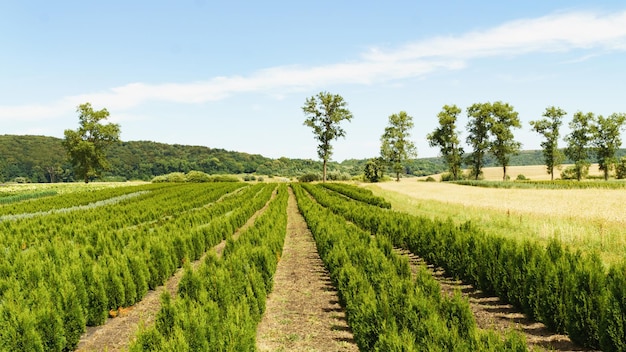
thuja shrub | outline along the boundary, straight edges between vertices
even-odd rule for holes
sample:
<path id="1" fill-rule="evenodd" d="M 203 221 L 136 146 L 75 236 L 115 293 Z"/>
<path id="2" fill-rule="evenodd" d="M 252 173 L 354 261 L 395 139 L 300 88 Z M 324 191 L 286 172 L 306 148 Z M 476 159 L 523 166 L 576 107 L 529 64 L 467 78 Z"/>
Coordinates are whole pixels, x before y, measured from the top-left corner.
<path id="1" fill-rule="evenodd" d="M 214 252 L 209 252 L 200 266 L 195 271 L 187 264 L 179 286 L 178 298 L 173 300 L 168 296 L 162 296 L 162 306 L 154 326 L 141 332 L 131 347 L 131 351 L 187 350 L 236 351 L 244 351 L 255 350 L 256 327 L 265 308 L 265 301 L 282 247 L 286 230 L 286 216 L 287 196 L 286 185 L 280 185 L 276 197 L 270 201 L 267 209 L 257 218 L 252 226 L 241 232 L 238 239 L 234 240 L 232 234 L 246 220 L 242 214 L 252 215 L 249 209 L 237 209 L 228 216 L 220 217 L 222 226 L 228 224 L 229 233 L 223 233 L 228 238 L 226 248 L 220 259 Z M 249 198 L 246 206 L 259 202 Z M 251 193 L 249 197 L 259 196 L 259 193 Z M 260 193 L 265 194 L 266 188 L 261 188 Z M 270 186 L 270 193 L 275 186 Z"/>
<path id="2" fill-rule="evenodd" d="M 556 240 L 551 241 L 545 248 L 536 243 L 517 241 L 496 236 L 488 236 L 474 224 L 468 223 L 458 226 L 449 221 L 437 221 L 381 209 L 356 202 L 324 192 L 321 187 L 306 185 L 318 202 L 372 233 L 389 237 L 396 246 L 404 247 L 425 258 L 428 262 L 443 268 L 449 273 L 491 294 L 496 294 L 504 300 L 518 307 L 528 315 L 542 322 L 555 331 L 568 334 L 574 342 L 593 348 L 608 346 L 608 350 L 620 350 L 626 341 L 624 318 L 626 311 L 623 301 L 625 282 L 614 273 L 623 271 L 623 265 L 609 270 L 608 275 L 597 256 L 571 252 Z"/>
<path id="3" fill-rule="evenodd" d="M 304 216 L 318 246 L 318 251 L 338 289 L 340 301 L 345 308 L 348 322 L 354 334 L 355 340 L 361 350 L 385 350 L 399 348 L 406 350 L 501 350 L 508 341 L 494 340 L 487 346 L 481 342 L 468 303 L 458 296 L 450 298 L 441 296 L 441 290 L 431 275 L 418 273 L 416 282 L 412 280 L 407 259 L 396 254 L 387 238 L 372 238 L 369 234 L 317 204 L 304 193 L 303 188 L 310 189 L 310 185 L 293 185 L 300 209 Z"/>

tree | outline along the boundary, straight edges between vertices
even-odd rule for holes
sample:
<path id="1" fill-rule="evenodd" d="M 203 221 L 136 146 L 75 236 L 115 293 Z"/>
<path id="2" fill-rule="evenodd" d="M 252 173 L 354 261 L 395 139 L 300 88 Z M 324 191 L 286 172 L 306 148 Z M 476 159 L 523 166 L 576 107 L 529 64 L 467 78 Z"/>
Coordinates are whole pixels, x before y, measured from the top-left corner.
<path id="1" fill-rule="evenodd" d="M 534 131 L 544 136 L 545 140 L 541 144 L 543 150 L 544 160 L 547 167 L 547 171 L 551 176 L 552 181 L 554 178 L 554 169 L 559 168 L 564 159 L 564 155 L 558 148 L 558 140 L 560 135 L 559 130 L 562 123 L 562 117 L 566 115 L 565 111 L 559 108 L 553 106 L 546 109 L 542 116 L 544 117 L 543 119 L 529 122 Z"/>
<path id="2" fill-rule="evenodd" d="M 370 182 L 377 182 L 383 178 L 384 170 L 383 161 L 378 158 L 373 158 L 368 160 L 364 167 L 364 178 Z"/>
<path id="3" fill-rule="evenodd" d="M 453 180 L 458 180 L 461 176 L 461 164 L 464 151 L 460 145 L 459 135 L 456 129 L 456 123 L 461 110 L 455 105 L 445 105 L 442 110 L 438 115 L 439 122 L 440 126 L 431 133 L 427 135 L 430 147 L 438 147 L 451 175 Z"/>
<path id="4" fill-rule="evenodd" d="M 599 165 L 599 169 L 603 171 L 604 179 L 608 180 L 610 170 L 614 168 L 617 161 L 615 154 L 621 145 L 621 138 L 620 134 L 626 120 L 626 114 L 619 114 L 615 113 L 606 118 L 600 115 L 595 119 L 595 123 L 591 125 L 592 143 L 597 155 Z"/>
<path id="5" fill-rule="evenodd" d="M 484 165 L 484 158 L 490 146 L 489 133 L 492 124 L 491 107 L 491 103 L 477 103 L 467 108 L 467 113 L 469 120 L 467 126 L 468 136 L 465 141 L 473 148 L 473 152 L 469 156 L 466 161 L 469 165 L 471 169 L 471 174 L 477 181 L 482 172 L 482 168 Z"/>
<path id="6" fill-rule="evenodd" d="M 521 147 L 521 143 L 514 140 L 514 136 L 511 130 L 513 128 L 521 128 L 521 124 L 517 113 L 511 105 L 507 103 L 498 102 L 491 104 L 492 118 L 492 122 L 490 128 L 490 132 L 493 138 L 489 148 L 491 152 L 499 162 L 503 169 L 503 181 L 507 180 L 507 167 L 510 161 L 510 155 L 518 153 Z"/>
<path id="7" fill-rule="evenodd" d="M 119 141 L 120 129 L 120 125 L 111 123 L 105 124 L 100 123 L 109 117 L 109 112 L 105 109 L 94 111 L 90 103 L 86 103 L 78 106 L 77 111 L 79 114 L 79 128 L 76 130 L 64 130 L 65 137 L 62 143 L 74 168 L 74 173 L 88 183 L 90 177 L 97 176 L 99 171 L 108 168 L 108 163 L 106 159 L 105 151 L 108 146 Z"/>
<path id="8" fill-rule="evenodd" d="M 574 163 L 573 169 L 575 177 L 579 182 L 588 172 L 589 166 L 590 164 L 588 160 L 589 154 L 589 148 L 593 138 L 591 129 L 594 119 L 593 113 L 584 114 L 579 111 L 574 114 L 572 121 L 568 124 L 571 131 L 565 138 L 567 145 L 565 152 L 566 156 L 571 159 Z"/>
<path id="9" fill-rule="evenodd" d="M 412 119 L 404 110 L 399 113 L 389 116 L 389 126 L 385 128 L 384 133 L 381 138 L 381 157 L 389 165 L 396 174 L 396 181 L 399 181 L 400 173 L 403 169 L 403 163 L 409 158 L 417 156 L 417 152 L 413 142 L 407 139 L 410 137 L 409 131 L 414 125 Z"/>
<path id="10" fill-rule="evenodd" d="M 322 181 L 326 182 L 327 167 L 327 163 L 332 155 L 332 148 L 331 141 L 345 136 L 345 131 L 341 128 L 340 123 L 344 120 L 350 121 L 354 115 L 346 108 L 347 104 L 340 95 L 334 95 L 327 92 L 321 92 L 316 95 L 306 99 L 305 104 L 302 109 L 306 117 L 304 124 L 312 128 L 314 132 L 315 137 L 319 142 L 317 150 L 319 158 L 323 160 L 323 170 Z"/>

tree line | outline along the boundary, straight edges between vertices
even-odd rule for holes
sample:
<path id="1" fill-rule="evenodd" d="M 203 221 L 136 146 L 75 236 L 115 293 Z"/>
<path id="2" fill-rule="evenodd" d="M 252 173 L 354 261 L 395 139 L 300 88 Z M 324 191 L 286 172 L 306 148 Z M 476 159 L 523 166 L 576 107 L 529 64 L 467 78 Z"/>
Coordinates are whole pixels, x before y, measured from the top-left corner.
<path id="1" fill-rule="evenodd" d="M 522 144 L 514 138 L 513 130 L 522 127 L 518 112 L 509 103 L 498 101 L 473 104 L 466 109 L 468 120 L 466 127 L 467 136 L 466 141 L 472 152 L 465 155 L 457 125 L 462 109 L 455 105 L 444 105 L 438 116 L 439 126 L 426 136 L 430 146 L 438 148 L 449 173 L 443 176 L 443 180 L 458 180 L 464 178 L 479 179 L 486 164 L 487 155 L 491 155 L 502 168 L 504 182 L 508 179 L 507 168 L 511 163 L 512 156 L 519 154 Z M 564 139 L 567 145 L 563 152 L 558 146 L 563 118 L 567 113 L 560 108 L 552 106 L 545 109 L 541 119 L 530 121 L 531 128 L 543 137 L 541 144 L 544 162 L 550 175 L 554 178 L 555 168 L 560 168 L 566 156 L 575 164 L 563 171 L 564 177 L 580 180 L 588 175 L 591 158 L 595 156 L 606 181 L 614 168 L 618 178 L 626 178 L 626 157 L 618 161 L 617 153 L 621 145 L 621 134 L 626 124 L 626 113 L 614 113 L 607 117 L 590 113 L 576 112 L 569 124 L 570 132 Z M 392 170 L 398 182 L 406 161 L 417 156 L 416 147 L 410 139 L 410 130 L 414 127 L 413 118 L 404 111 L 389 116 L 389 123 L 381 137 L 380 156 L 367 161 L 363 169 L 364 178 L 374 183 L 382 179 L 385 171 Z M 312 128 L 315 138 L 319 141 L 318 154 L 324 165 L 322 181 L 326 181 L 326 164 L 332 155 L 331 141 L 345 136 L 345 132 L 341 126 L 341 121 L 350 121 L 353 117 L 341 95 L 321 92 L 307 99 L 302 109 L 306 117 L 304 124 Z M 469 175 L 462 175 L 463 166 L 469 167 Z"/>
<path id="2" fill-rule="evenodd" d="M 621 159 L 618 164 L 617 153 L 621 145 L 621 132 L 625 127 L 626 113 L 614 113 L 607 117 L 590 113 L 576 112 L 569 124 L 570 132 L 564 139 L 566 146 L 563 151 L 559 148 L 560 128 L 567 113 L 563 109 L 553 106 L 546 108 L 541 119 L 530 121 L 531 128 L 543 137 L 541 145 L 547 172 L 553 180 L 555 169 L 560 168 L 566 156 L 574 165 L 563 171 L 564 177 L 580 180 L 588 175 L 591 158 L 595 156 L 606 181 L 611 171 L 616 168 L 618 178 L 626 177 L 626 159 Z M 472 148 L 472 153 L 463 159 L 463 149 L 460 145 L 459 132 L 456 125 L 462 110 L 455 105 L 445 105 L 438 115 L 440 126 L 427 136 L 431 146 L 440 148 L 440 152 L 448 167 L 449 179 L 456 180 L 461 178 L 461 165 L 464 160 L 470 167 L 470 176 L 476 180 L 480 177 L 486 153 L 491 152 L 503 169 L 503 180 L 507 180 L 507 167 L 510 163 L 510 156 L 518 153 L 522 144 L 514 139 L 512 128 L 522 128 L 517 113 L 509 103 L 496 102 L 474 104 L 466 109 L 469 120 L 466 127 L 468 135 L 466 141 Z"/>

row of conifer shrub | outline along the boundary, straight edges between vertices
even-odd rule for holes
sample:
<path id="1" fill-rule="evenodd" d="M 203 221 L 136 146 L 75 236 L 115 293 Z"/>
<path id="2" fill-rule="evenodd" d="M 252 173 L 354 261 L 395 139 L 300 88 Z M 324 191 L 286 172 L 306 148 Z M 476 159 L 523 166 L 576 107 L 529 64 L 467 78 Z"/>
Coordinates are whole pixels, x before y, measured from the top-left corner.
<path id="1" fill-rule="evenodd" d="M 294 188 L 300 210 L 304 216 L 314 237 L 320 256 L 330 273 L 331 278 L 338 290 L 341 304 L 345 307 L 348 322 L 353 332 L 355 340 L 360 350 L 367 351 L 496 351 L 504 350 L 526 351 L 526 342 L 518 335 L 509 335 L 504 341 L 493 332 L 478 330 L 468 303 L 458 292 L 451 297 L 442 296 L 440 286 L 423 267 L 418 267 L 415 280 L 411 278 L 411 270 L 406 257 L 396 254 L 389 239 L 383 236 L 374 237 L 312 200 L 304 191 L 322 186 L 301 185 L 295 184 Z"/>
<path id="2" fill-rule="evenodd" d="M 287 185 L 280 185 L 276 196 L 270 203 L 268 207 L 255 221 L 253 225 L 242 232 L 237 239 L 233 239 L 232 235 L 237 227 L 231 224 L 227 243 L 221 258 L 211 251 L 196 271 L 187 266 L 178 288 L 178 297 L 172 298 L 167 293 L 163 295 L 161 308 L 153 326 L 140 332 L 129 350 L 134 351 L 255 351 L 257 325 L 265 309 L 266 296 L 272 289 L 274 273 L 281 254 L 287 223 Z"/>
<path id="3" fill-rule="evenodd" d="M 371 190 L 364 188 L 344 183 L 334 183 L 329 182 L 321 184 L 322 186 L 344 195 L 355 200 L 363 202 L 383 208 L 391 209 L 391 204 L 382 197 L 375 196 Z"/>
<path id="4" fill-rule="evenodd" d="M 199 258 L 202 253 L 223 239 L 229 227 L 240 226 L 270 198 L 273 186 L 247 186 L 239 184 L 184 185 L 158 188 L 147 194 L 119 203 L 99 208 L 2 222 L 0 226 L 12 230 L 1 235 L 8 248 L 0 254 L 0 350 L 34 350 L 57 351 L 74 349 L 86 325 L 100 325 L 120 307 L 129 306 L 142 299 L 146 292 L 163 283 L 184 262 Z"/>
<path id="5" fill-rule="evenodd" d="M 565 333 L 576 343 L 587 347 L 609 351 L 626 351 L 626 264 L 613 265 L 607 272 L 597 255 L 571 251 L 554 239 L 545 247 L 527 240 L 523 242 L 498 236 L 488 236 L 476 225 L 472 223 L 457 225 L 450 221 L 440 221 L 382 209 L 349 200 L 327 191 L 320 187 L 307 187 L 319 202 L 373 234 L 388 236 L 396 246 L 408 249 L 430 263 L 444 268 L 448 274 L 467 282 L 490 294 L 494 294 L 517 307 L 530 317 L 544 323 L 556 332 Z"/>
<path id="6" fill-rule="evenodd" d="M 43 194 L 48 196 L 38 197 L 31 196 L 20 198 L 20 202 L 12 202 L 0 206 L 0 215 L 20 214 L 42 212 L 84 205 L 130 193 L 153 190 L 164 186 L 160 185 L 143 184 L 139 185 L 115 187 L 96 189 L 85 188 L 71 193 L 59 193 L 53 190 L 34 193 L 36 195 Z"/>

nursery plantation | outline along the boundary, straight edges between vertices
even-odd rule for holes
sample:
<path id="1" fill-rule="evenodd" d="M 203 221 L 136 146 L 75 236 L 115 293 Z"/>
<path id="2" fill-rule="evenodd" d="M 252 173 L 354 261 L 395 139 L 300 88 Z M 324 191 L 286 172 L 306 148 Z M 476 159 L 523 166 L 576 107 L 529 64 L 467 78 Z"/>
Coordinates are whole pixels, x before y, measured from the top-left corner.
<path id="1" fill-rule="evenodd" d="M 391 190 L 369 189 L 345 183 L 321 183 L 166 182 L 160 183 L 67 185 L 59 188 L 30 186 L 0 189 L 0 351 L 75 351 L 89 327 L 107 325 L 120 314 L 140 304 L 149 293 L 169 281 L 177 271 L 183 275 L 174 294 L 163 293 L 151 319 L 132 331 L 125 346 L 100 346 L 97 350 L 164 351 L 259 351 L 258 332 L 273 290 L 282 283 L 275 278 L 280 259 L 290 255 L 282 248 L 289 233 L 289 202 L 302 215 L 320 257 L 331 289 L 336 292 L 351 337 L 344 342 L 362 351 L 525 351 L 530 349 L 521 333 L 479 328 L 467 298 L 459 291 L 448 295 L 425 265 L 414 265 L 404 253 L 411 253 L 447 274 L 507 303 L 557 333 L 566 335 L 579 346 L 608 351 L 626 351 L 626 264 L 621 260 L 605 261 L 596 254 L 581 255 L 577 248 L 554 237 L 544 240 L 501 235 L 483 222 L 412 211 L 410 207 L 424 209 L 419 200 L 407 207 Z M 450 184 L 460 192 L 483 188 Z"/>

